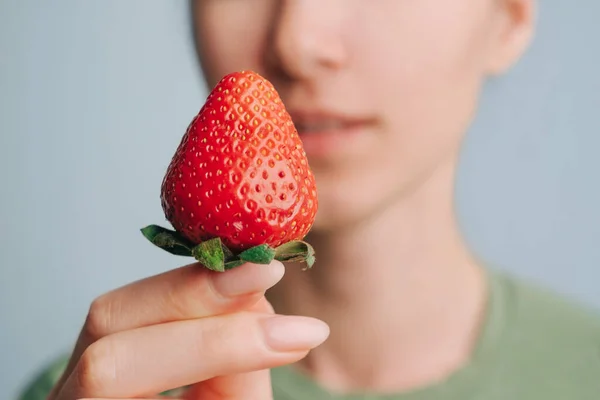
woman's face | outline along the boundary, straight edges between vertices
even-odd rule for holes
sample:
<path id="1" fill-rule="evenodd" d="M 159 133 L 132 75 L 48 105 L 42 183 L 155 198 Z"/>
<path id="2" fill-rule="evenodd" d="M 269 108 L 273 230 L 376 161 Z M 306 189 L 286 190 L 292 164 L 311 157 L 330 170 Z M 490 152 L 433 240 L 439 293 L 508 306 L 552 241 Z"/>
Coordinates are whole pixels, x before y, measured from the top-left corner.
<path id="1" fill-rule="evenodd" d="M 314 229 L 334 229 L 346 224 L 358 222 L 380 209 L 401 200 L 409 190 L 424 181 L 442 164 L 453 162 L 462 137 L 474 113 L 480 88 L 487 74 L 508 66 L 518 52 L 507 48 L 510 27 L 518 25 L 510 3 L 523 3 L 530 0 L 196 0 L 194 5 L 195 33 L 203 69 L 211 87 L 226 73 L 246 69 L 255 70 L 273 82 L 292 116 L 303 141 L 319 189 L 319 212 Z"/>

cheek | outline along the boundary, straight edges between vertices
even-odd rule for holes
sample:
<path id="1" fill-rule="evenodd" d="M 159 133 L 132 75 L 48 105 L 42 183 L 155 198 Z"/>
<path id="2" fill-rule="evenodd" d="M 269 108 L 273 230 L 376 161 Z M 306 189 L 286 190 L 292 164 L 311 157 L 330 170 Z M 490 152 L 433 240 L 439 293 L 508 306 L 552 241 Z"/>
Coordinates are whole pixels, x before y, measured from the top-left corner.
<path id="1" fill-rule="evenodd" d="M 489 12 L 480 0 L 478 7 L 470 1 L 439 2 L 439 0 L 420 0 L 420 5 L 408 6 L 392 18 L 380 15 L 378 24 L 364 25 L 360 53 L 368 56 L 360 58 L 361 73 L 368 71 L 378 71 L 370 88 L 379 100 L 380 108 L 385 115 L 388 139 L 395 142 L 393 158 L 399 162 L 415 155 L 422 159 L 429 153 L 433 156 L 443 150 L 456 148 L 473 115 L 482 81 L 486 49 L 486 27 Z M 398 151 L 404 156 L 398 158 Z M 388 10 L 389 15 L 395 10 Z"/>

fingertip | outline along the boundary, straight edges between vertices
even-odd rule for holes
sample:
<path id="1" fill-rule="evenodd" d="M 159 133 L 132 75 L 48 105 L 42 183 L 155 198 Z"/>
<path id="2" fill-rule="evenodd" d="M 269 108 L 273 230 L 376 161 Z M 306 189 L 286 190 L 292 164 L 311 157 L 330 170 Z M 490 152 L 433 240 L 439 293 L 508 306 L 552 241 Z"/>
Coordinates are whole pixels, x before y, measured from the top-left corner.
<path id="1" fill-rule="evenodd" d="M 287 316 L 277 315 L 263 320 L 262 325 L 265 335 L 265 339 L 269 347 L 276 352 L 282 352 L 299 351 L 312 349 L 322 344 L 329 337 L 330 331 L 329 326 L 325 322 L 315 318 L 300 316 Z"/>
<path id="2" fill-rule="evenodd" d="M 285 274 L 285 267 L 283 263 L 277 260 L 273 260 L 269 265 L 270 268 L 273 275 L 279 278 L 278 281 L 282 279 Z"/>
<path id="3" fill-rule="evenodd" d="M 258 264 L 248 263 L 222 273 L 217 273 L 212 275 L 212 280 L 213 286 L 222 296 L 231 297 L 263 292 L 270 288 L 280 281 L 284 275 L 285 269 L 279 261 L 268 264 Z"/>

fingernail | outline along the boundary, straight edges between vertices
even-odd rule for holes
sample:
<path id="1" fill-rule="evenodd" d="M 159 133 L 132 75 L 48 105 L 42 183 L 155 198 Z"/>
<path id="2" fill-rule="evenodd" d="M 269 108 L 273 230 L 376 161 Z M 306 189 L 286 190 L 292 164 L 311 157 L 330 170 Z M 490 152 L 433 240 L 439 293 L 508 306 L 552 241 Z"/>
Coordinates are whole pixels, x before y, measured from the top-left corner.
<path id="1" fill-rule="evenodd" d="M 285 270 L 283 264 L 277 261 L 273 261 L 272 263 L 267 265 L 261 264 L 246 264 L 228 271 L 214 274 L 213 277 L 213 286 L 222 296 L 231 297 L 265 291 L 280 281 L 284 274 Z"/>
<path id="2" fill-rule="evenodd" d="M 276 316 L 262 320 L 266 341 L 269 347 L 275 351 L 282 352 L 296 351 L 312 349 L 325 341 L 329 335 L 329 328 L 327 324 L 317 319 L 307 317 L 295 316 Z"/>

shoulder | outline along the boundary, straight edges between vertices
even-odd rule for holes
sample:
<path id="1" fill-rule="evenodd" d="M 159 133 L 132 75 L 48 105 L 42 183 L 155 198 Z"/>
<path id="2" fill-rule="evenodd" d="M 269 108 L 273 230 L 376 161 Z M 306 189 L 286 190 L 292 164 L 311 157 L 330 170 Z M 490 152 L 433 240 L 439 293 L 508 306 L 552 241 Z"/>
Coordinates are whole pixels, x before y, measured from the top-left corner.
<path id="1" fill-rule="evenodd" d="M 499 275 L 498 281 L 503 293 L 500 297 L 504 308 L 504 330 L 501 342 L 500 368 L 504 370 L 504 374 L 510 374 L 510 368 L 515 381 L 520 381 L 522 388 L 532 387 L 545 388 L 548 392 L 548 398 L 586 398 L 594 393 L 600 393 L 600 321 L 600 313 L 597 309 L 577 302 L 566 296 L 530 282 L 507 275 Z"/>
<path id="2" fill-rule="evenodd" d="M 600 310 L 588 305 L 582 304 L 567 296 L 551 290 L 546 287 L 506 274 L 499 274 L 497 279 L 502 288 L 506 312 L 507 323 L 513 327 L 515 332 L 526 331 L 532 334 L 540 334 L 535 336 L 540 343 L 546 342 L 553 343 L 576 340 L 585 343 L 595 343 L 600 345 Z"/>

